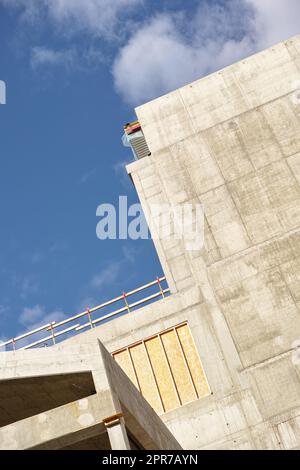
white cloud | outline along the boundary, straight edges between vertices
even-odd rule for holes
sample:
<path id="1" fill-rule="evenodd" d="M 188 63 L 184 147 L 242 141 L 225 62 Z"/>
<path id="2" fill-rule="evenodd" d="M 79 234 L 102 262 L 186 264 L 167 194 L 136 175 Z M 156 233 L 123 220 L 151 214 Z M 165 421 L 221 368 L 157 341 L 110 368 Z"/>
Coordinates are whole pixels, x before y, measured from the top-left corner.
<path id="1" fill-rule="evenodd" d="M 112 284 L 116 282 L 120 273 L 121 266 L 121 262 L 113 262 L 101 270 L 101 272 L 92 278 L 91 282 L 91 286 L 94 288 L 101 288 L 106 285 Z"/>
<path id="2" fill-rule="evenodd" d="M 0 304 L 0 316 L 6 313 L 7 309 L 8 308 Z"/>
<path id="3" fill-rule="evenodd" d="M 56 50 L 43 46 L 36 46 L 31 49 L 31 54 L 30 61 L 32 69 L 37 69 L 41 67 L 62 67 L 68 71 L 76 69 L 87 70 L 91 70 L 91 68 L 96 67 L 100 64 L 104 64 L 107 60 L 101 50 L 93 47 L 92 46 L 85 49 L 80 49 L 73 47 L 65 49 L 60 49 Z"/>
<path id="4" fill-rule="evenodd" d="M 94 168 L 90 170 L 85 172 L 81 177 L 79 181 L 81 185 L 82 184 L 86 184 L 88 182 L 95 176 L 96 172 L 96 168 Z"/>
<path id="5" fill-rule="evenodd" d="M 138 254 L 138 250 L 131 245 L 124 245 L 122 248 L 122 257 L 117 261 L 112 262 L 108 265 L 103 268 L 97 275 L 93 277 L 90 283 L 91 287 L 99 289 L 107 285 L 112 285 L 118 281 L 120 277 L 120 274 L 124 274 L 124 268 L 128 263 L 133 264 L 135 263 Z"/>
<path id="6" fill-rule="evenodd" d="M 58 322 L 64 320 L 66 317 L 62 311 L 58 310 L 53 311 L 47 313 L 45 307 L 38 305 L 31 307 L 25 307 L 22 312 L 19 318 L 19 323 L 26 327 L 30 330 L 37 328 L 42 325 L 55 321 Z"/>
<path id="7" fill-rule="evenodd" d="M 0 335 L 0 363 L 0 367 L 4 367 L 6 363 L 7 357 L 7 355 L 5 354 L 1 354 L 1 353 L 6 351 L 8 350 L 8 346 L 3 346 L 1 345 L 10 339 L 11 338 L 5 337 L 7 336 Z"/>
<path id="8" fill-rule="evenodd" d="M 49 252 L 51 255 L 63 252 L 67 250 L 68 248 L 68 246 L 66 242 L 62 240 L 59 240 L 55 242 L 49 247 Z"/>
<path id="9" fill-rule="evenodd" d="M 180 14 L 168 13 L 161 14 L 144 23 L 131 37 L 125 46 L 121 48 L 113 66 L 113 73 L 116 89 L 130 105 L 140 104 L 235 62 L 255 52 L 300 32 L 300 1 L 293 0 L 228 0 L 228 2 L 218 4 L 211 2 L 200 5 L 193 17 L 188 10 Z"/>
<path id="10" fill-rule="evenodd" d="M 23 19 L 30 22 L 43 22 L 45 17 L 49 18 L 53 24 L 62 30 L 64 34 L 69 35 L 73 33 L 84 32 L 91 34 L 97 37 L 109 36 L 113 33 L 115 28 L 119 23 L 119 19 L 130 11 L 134 7 L 143 3 L 143 0 L 0 0 L 0 4 L 21 9 Z"/>
<path id="11" fill-rule="evenodd" d="M 19 318 L 19 322 L 25 325 L 32 323 L 41 318 L 45 313 L 44 309 L 41 306 L 37 305 L 29 309 L 28 307 L 24 308 L 22 313 Z"/>
<path id="12" fill-rule="evenodd" d="M 41 252 L 39 251 L 35 251 L 29 255 L 30 262 L 33 264 L 37 264 L 41 262 L 45 259 L 45 255 Z"/>
<path id="13" fill-rule="evenodd" d="M 136 263 L 138 261 L 138 257 L 140 253 L 140 250 L 136 248 L 132 245 L 127 245 L 123 247 L 122 250 L 125 260 L 132 264 Z"/>
<path id="14" fill-rule="evenodd" d="M 8 319 L 8 315 L 9 311 L 8 307 L 5 306 L 0 304 L 0 325 L 4 325 L 5 321 Z"/>
<path id="15" fill-rule="evenodd" d="M 39 284 L 34 275 L 28 275 L 23 278 L 22 278 L 20 286 L 20 295 L 22 299 L 26 299 L 29 296 L 38 292 L 39 288 Z"/>
<path id="16" fill-rule="evenodd" d="M 273 45 L 296 34 L 300 33 L 300 4 L 299 0 L 246 0 L 247 3 L 253 8 L 255 13 L 254 22 L 254 27 L 256 31 L 258 42 L 260 47 L 268 47 Z"/>
<path id="17" fill-rule="evenodd" d="M 72 45 L 58 52 L 48 47 L 37 47 L 32 50 L 31 62 L 33 67 L 44 65 L 58 65 L 69 66 L 80 63 L 88 66 L 109 61 L 103 54 L 103 42 L 99 45 L 98 39 L 114 40 L 113 45 L 123 44 L 114 60 L 112 71 L 116 89 L 130 105 L 136 105 L 158 96 L 241 59 L 251 54 L 300 32 L 300 0 L 205 0 L 198 0 L 198 8 L 192 7 L 182 0 L 182 11 L 168 11 L 166 7 L 163 14 L 161 4 L 152 7 L 156 14 L 140 24 L 137 20 L 141 5 L 152 5 L 150 0 L 0 0 L 0 5 L 18 8 L 22 18 L 32 24 L 42 24 L 48 19 L 53 30 L 62 37 L 68 38 L 77 33 L 85 33 L 90 40 L 92 50 L 79 53 Z"/>
<path id="18" fill-rule="evenodd" d="M 96 306 L 100 303 L 99 298 L 97 299 L 93 296 L 87 296 L 83 298 L 83 300 L 79 303 L 79 307 L 78 311 L 83 312 L 81 311 L 86 311 L 87 308 L 90 309 Z"/>
<path id="19" fill-rule="evenodd" d="M 59 322 L 67 319 L 66 315 L 60 310 L 56 310 L 49 312 L 46 311 L 45 307 L 38 304 L 32 307 L 25 307 L 22 312 L 18 319 L 23 328 L 16 336 L 24 334 L 24 330 L 28 332 L 32 331 L 42 326 L 47 325 L 52 322 Z M 23 347 L 31 343 L 42 339 L 50 335 L 49 331 L 44 330 L 22 340 L 18 346 L 19 347 Z"/>
<path id="20" fill-rule="evenodd" d="M 114 170 L 116 176 L 123 187 L 127 190 L 131 189 L 132 187 L 132 183 L 128 174 L 127 173 L 126 169 L 126 165 L 132 162 L 132 157 L 130 152 L 129 151 L 129 156 L 127 156 L 121 160 L 117 161 L 113 166 L 113 170 Z"/>
<path id="21" fill-rule="evenodd" d="M 34 69 L 40 66 L 48 65 L 53 66 L 58 65 L 62 65 L 67 68 L 71 67 L 75 62 L 76 56 L 76 52 L 74 49 L 62 50 L 55 51 L 55 50 L 44 47 L 33 47 L 31 53 L 31 65 Z"/>

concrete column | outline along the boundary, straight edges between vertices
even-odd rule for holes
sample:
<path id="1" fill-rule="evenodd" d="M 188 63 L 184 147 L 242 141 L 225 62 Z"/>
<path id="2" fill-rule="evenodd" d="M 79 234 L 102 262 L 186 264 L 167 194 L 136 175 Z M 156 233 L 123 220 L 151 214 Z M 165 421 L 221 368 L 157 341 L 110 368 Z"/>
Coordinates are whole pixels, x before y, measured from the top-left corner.
<path id="1" fill-rule="evenodd" d="M 124 418 L 122 417 L 115 420 L 110 423 L 107 423 L 106 426 L 110 442 L 111 448 L 113 450 L 130 450 L 130 445 L 127 434 Z"/>

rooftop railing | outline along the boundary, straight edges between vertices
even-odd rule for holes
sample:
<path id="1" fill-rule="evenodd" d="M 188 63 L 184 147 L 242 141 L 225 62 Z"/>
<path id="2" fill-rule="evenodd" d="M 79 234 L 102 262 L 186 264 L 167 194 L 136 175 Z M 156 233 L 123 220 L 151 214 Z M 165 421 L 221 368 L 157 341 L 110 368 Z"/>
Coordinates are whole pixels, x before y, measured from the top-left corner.
<path id="1" fill-rule="evenodd" d="M 155 280 L 134 290 L 130 291 L 97 306 L 92 308 L 88 308 L 83 312 L 70 317 L 62 321 L 57 322 L 53 321 L 2 343 L 0 345 L 0 352 L 4 350 L 24 350 L 41 346 L 45 346 L 54 345 L 63 338 L 69 337 L 89 328 L 91 329 L 114 318 L 125 314 L 129 314 L 133 311 L 142 306 L 169 295 L 170 289 L 166 286 L 166 277 L 157 277 Z M 146 289 L 150 295 L 142 298 L 136 298 L 134 302 L 130 303 L 131 297 L 139 297 Z M 94 313 L 102 310 L 102 315 L 94 319 Z M 109 309 L 112 305 L 119 307 L 110 312 Z"/>

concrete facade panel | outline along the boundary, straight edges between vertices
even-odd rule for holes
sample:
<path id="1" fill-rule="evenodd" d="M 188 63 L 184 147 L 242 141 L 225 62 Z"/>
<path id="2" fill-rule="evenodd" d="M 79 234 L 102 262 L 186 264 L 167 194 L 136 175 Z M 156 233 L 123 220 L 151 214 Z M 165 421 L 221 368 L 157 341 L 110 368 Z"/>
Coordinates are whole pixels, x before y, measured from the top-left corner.
<path id="1" fill-rule="evenodd" d="M 0 395 L 8 411 L 10 398 L 1 391 L 1 381 L 23 377 L 91 371 L 97 393 L 110 389 L 114 411 L 125 410 L 125 421 L 148 448 L 182 445 L 184 449 L 295 449 L 300 447 L 299 417 L 300 410 L 300 173 L 300 35 L 138 108 L 136 112 L 152 155 L 129 165 L 127 169 L 135 186 L 155 238 L 154 243 L 172 294 L 168 297 L 64 342 L 46 350 L 0 354 Z M 176 326 L 183 322 L 188 322 L 211 391 L 210 395 L 157 416 L 115 362 L 104 358 L 115 351 Z M 183 207 L 187 203 L 203 203 L 205 218 L 204 247 L 193 252 L 188 250 L 183 240 L 168 240 L 158 235 L 157 218 L 152 225 L 148 210 L 152 204 Z M 99 359 L 98 338 L 108 350 Z M 14 405 L 21 411 L 24 405 L 21 395 Z"/>

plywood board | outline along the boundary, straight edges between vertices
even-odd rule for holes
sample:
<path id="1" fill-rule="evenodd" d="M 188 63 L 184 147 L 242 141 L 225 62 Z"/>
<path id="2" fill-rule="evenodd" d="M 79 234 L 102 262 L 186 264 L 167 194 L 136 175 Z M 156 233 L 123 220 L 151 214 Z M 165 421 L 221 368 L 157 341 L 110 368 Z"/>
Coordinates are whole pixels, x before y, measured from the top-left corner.
<path id="1" fill-rule="evenodd" d="M 165 357 L 163 349 L 161 345 L 158 336 L 146 341 L 145 344 L 148 351 L 152 366 L 160 393 L 164 406 L 166 412 L 176 408 L 180 405 L 175 388 L 172 381 L 172 377 Z"/>
<path id="2" fill-rule="evenodd" d="M 124 350 L 114 355 L 114 357 L 117 362 L 122 369 L 137 388 L 139 388 L 137 382 L 132 363 L 129 354 L 128 350 Z"/>
<path id="3" fill-rule="evenodd" d="M 133 362 L 138 379 L 142 395 L 157 412 L 159 413 L 163 412 L 159 395 L 151 369 L 147 356 L 145 349 L 144 344 L 139 344 L 130 348 L 130 352 Z"/>
<path id="4" fill-rule="evenodd" d="M 186 365 L 174 330 L 168 332 L 161 335 L 162 340 L 168 359 L 170 366 L 182 404 L 190 402 L 197 399 L 193 385 Z"/>
<path id="5" fill-rule="evenodd" d="M 176 328 L 189 368 L 198 394 L 199 398 L 209 395 L 210 391 L 200 359 L 197 351 L 195 347 L 193 339 L 188 325 L 184 325 Z"/>

